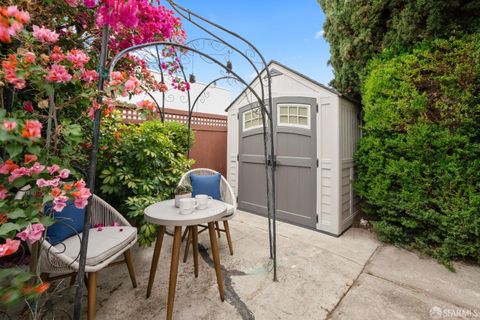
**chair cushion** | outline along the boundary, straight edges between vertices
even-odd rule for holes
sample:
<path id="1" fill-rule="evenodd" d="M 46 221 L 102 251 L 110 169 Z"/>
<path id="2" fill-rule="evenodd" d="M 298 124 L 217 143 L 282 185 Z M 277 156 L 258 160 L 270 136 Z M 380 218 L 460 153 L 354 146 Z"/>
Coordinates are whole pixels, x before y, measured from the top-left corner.
<path id="1" fill-rule="evenodd" d="M 198 175 L 191 173 L 190 176 L 190 180 L 192 188 L 192 196 L 195 197 L 196 195 L 203 194 L 210 196 L 214 199 L 218 200 L 222 200 L 221 198 L 220 185 L 221 175 L 220 173 L 216 173 L 212 175 Z"/>
<path id="2" fill-rule="evenodd" d="M 74 206 L 73 202 L 68 201 L 66 207 L 60 212 L 56 212 L 52 210 L 52 205 L 48 203 L 45 207 L 45 211 L 55 219 L 56 223 L 49 227 L 47 229 L 46 237 L 47 241 L 53 245 L 56 245 L 61 242 L 70 237 L 83 231 L 83 226 L 85 213 L 85 209 L 79 209 Z"/>
<path id="3" fill-rule="evenodd" d="M 89 236 L 86 264 L 89 266 L 94 266 L 101 263 L 114 255 L 126 247 L 129 243 L 135 239 L 137 231 L 136 227 L 124 226 L 112 226 L 114 227 L 93 228 L 89 230 Z M 64 253 L 64 254 L 73 259 L 77 259 L 79 254 L 82 233 L 79 236 L 75 235 L 62 242 L 54 247 Z"/>

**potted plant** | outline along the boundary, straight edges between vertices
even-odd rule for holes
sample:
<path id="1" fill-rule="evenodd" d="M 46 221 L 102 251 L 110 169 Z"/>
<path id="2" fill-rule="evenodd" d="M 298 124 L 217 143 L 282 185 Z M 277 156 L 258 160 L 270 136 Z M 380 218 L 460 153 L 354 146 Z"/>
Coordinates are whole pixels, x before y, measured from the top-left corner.
<path id="1" fill-rule="evenodd" d="M 179 203 L 180 199 L 185 198 L 191 198 L 192 196 L 191 190 L 192 192 L 192 190 L 190 185 L 179 185 L 175 190 L 175 206 L 178 207 L 179 207 Z"/>

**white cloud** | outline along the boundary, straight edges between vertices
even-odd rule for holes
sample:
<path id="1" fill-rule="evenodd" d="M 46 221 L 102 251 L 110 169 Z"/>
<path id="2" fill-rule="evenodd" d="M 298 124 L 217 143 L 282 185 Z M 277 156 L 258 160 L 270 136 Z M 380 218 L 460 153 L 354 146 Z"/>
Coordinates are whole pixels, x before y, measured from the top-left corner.
<path id="1" fill-rule="evenodd" d="M 316 33 L 314 37 L 315 39 L 319 39 L 324 36 L 324 32 L 325 34 L 324 30 L 323 30 L 316 32 Z"/>

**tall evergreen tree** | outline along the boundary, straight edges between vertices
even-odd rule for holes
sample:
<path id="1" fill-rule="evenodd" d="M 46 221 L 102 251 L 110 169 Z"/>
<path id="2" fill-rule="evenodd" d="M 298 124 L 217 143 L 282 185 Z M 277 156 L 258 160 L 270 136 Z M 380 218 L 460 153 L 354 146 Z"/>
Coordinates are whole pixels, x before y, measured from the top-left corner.
<path id="1" fill-rule="evenodd" d="M 354 98 L 360 98 L 360 78 L 368 61 L 386 47 L 393 47 L 401 51 L 408 50 L 417 42 L 426 39 L 450 36 L 455 34 L 475 32 L 480 30 L 480 0 L 318 0 L 326 15 L 326 21 L 324 26 L 325 36 L 331 47 L 331 57 L 330 62 L 334 69 L 335 78 L 330 84 L 343 93 Z"/>

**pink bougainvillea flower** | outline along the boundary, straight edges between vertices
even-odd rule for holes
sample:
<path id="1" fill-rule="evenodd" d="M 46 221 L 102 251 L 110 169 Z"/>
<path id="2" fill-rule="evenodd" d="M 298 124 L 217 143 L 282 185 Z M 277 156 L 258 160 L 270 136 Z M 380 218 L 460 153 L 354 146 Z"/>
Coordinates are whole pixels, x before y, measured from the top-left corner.
<path id="1" fill-rule="evenodd" d="M 2 200 L 6 198 L 7 198 L 8 191 L 4 186 L 0 184 L 0 200 Z"/>
<path id="2" fill-rule="evenodd" d="M 70 174 L 70 170 L 66 169 L 64 169 L 60 171 L 58 177 L 60 177 L 62 179 L 66 179 L 68 178 Z"/>
<path id="3" fill-rule="evenodd" d="M 9 43 L 12 41 L 11 37 L 16 35 L 16 34 L 23 29 L 23 25 L 27 23 L 30 19 L 30 15 L 26 12 L 19 10 L 17 6 L 9 6 L 8 8 L 0 7 L 0 41 L 5 43 Z"/>
<path id="4" fill-rule="evenodd" d="M 50 56 L 52 61 L 56 63 L 58 63 L 64 60 L 65 58 L 65 56 L 62 50 L 59 46 L 54 46 L 53 51 L 52 49 L 52 53 Z"/>
<path id="5" fill-rule="evenodd" d="M 81 179 L 77 181 L 74 185 L 75 188 L 80 190 L 81 189 L 85 188 L 85 184 L 86 185 L 84 180 L 82 179 Z"/>
<path id="6" fill-rule="evenodd" d="M 91 193 L 89 189 L 87 188 L 82 188 L 77 191 L 73 192 L 72 191 L 72 196 L 74 196 L 75 197 L 74 204 L 77 208 L 85 208 L 88 203 L 88 200 L 91 195 Z"/>
<path id="7" fill-rule="evenodd" d="M 139 21 L 137 16 L 139 9 L 139 4 L 142 1 L 134 0 L 124 0 L 120 1 L 116 0 L 103 0 L 101 5 L 97 12 L 97 17 L 96 21 L 97 25 L 101 26 L 107 24 L 111 26 L 114 30 L 121 30 L 122 28 L 126 28 L 130 29 L 136 27 Z M 91 4 L 92 0 L 88 2 Z"/>
<path id="8" fill-rule="evenodd" d="M 30 176 L 30 170 L 24 167 L 20 167 L 18 168 L 13 170 L 8 178 L 8 180 L 10 183 L 19 178 L 23 176 Z"/>
<path id="9" fill-rule="evenodd" d="M 32 113 L 34 111 L 32 103 L 29 101 L 25 101 L 23 104 L 23 110 L 28 111 L 26 112 Z"/>
<path id="10" fill-rule="evenodd" d="M 59 195 L 63 195 L 66 193 L 61 190 L 61 189 L 57 187 L 58 188 L 53 188 L 50 193 L 51 196 L 56 197 L 61 196 Z"/>
<path id="11" fill-rule="evenodd" d="M 28 164 L 37 160 L 39 158 L 35 155 L 31 154 L 25 154 L 24 157 L 24 163 L 27 164 Z"/>
<path id="12" fill-rule="evenodd" d="M 40 164 L 41 163 L 35 162 L 33 166 L 29 169 L 30 174 L 39 174 L 45 170 L 45 166 Z"/>
<path id="13" fill-rule="evenodd" d="M 8 175 L 9 173 L 18 168 L 20 167 L 11 160 L 7 160 L 2 164 L 0 164 L 0 174 Z"/>
<path id="14" fill-rule="evenodd" d="M 45 76 L 45 79 L 52 82 L 62 83 L 70 81 L 72 79 L 72 75 L 70 75 L 65 67 L 65 66 L 60 65 L 56 64 L 53 64 L 49 70 L 49 74 Z"/>
<path id="15" fill-rule="evenodd" d="M 96 0 L 84 0 L 84 5 L 89 8 L 94 8 L 96 5 Z"/>
<path id="16" fill-rule="evenodd" d="M 41 239 L 43 232 L 45 228 L 42 223 L 38 223 L 34 224 L 31 224 L 27 226 L 24 230 L 18 233 L 16 237 L 31 244 L 32 244 Z"/>
<path id="17" fill-rule="evenodd" d="M 7 58 L 8 59 L 3 60 L 2 63 L 2 70 L 5 75 L 5 80 L 9 83 L 13 85 L 16 89 L 22 89 L 25 87 L 26 83 L 25 79 L 17 74 L 17 68 L 18 62 L 17 57 L 13 54 L 9 54 Z"/>
<path id="18" fill-rule="evenodd" d="M 84 52 L 82 50 L 74 49 L 75 50 L 70 50 L 67 54 L 67 60 L 73 63 L 75 67 L 79 68 L 81 69 L 90 59 L 90 57 Z"/>
<path id="19" fill-rule="evenodd" d="M 16 121 L 12 120 L 14 121 L 4 120 L 2 125 L 5 130 L 7 131 L 11 131 L 15 129 L 17 125 Z"/>
<path id="20" fill-rule="evenodd" d="M 83 70 L 81 75 L 81 79 L 86 82 L 91 83 L 97 81 L 99 77 L 98 72 L 94 70 Z"/>
<path id="21" fill-rule="evenodd" d="M 40 27 L 34 24 L 33 29 L 33 36 L 38 40 L 44 43 L 54 43 L 58 41 L 59 35 L 55 32 L 44 27 Z"/>
<path id="22" fill-rule="evenodd" d="M 35 62 L 36 58 L 36 55 L 32 52 L 27 52 L 25 55 L 24 60 L 27 64 L 31 64 Z"/>
<path id="23" fill-rule="evenodd" d="M 154 103 L 151 101 L 147 100 L 143 100 L 139 102 L 138 101 L 137 106 L 143 109 L 151 111 L 155 111 L 156 107 Z"/>
<path id="24" fill-rule="evenodd" d="M 59 196 L 57 196 L 53 201 L 54 205 L 53 209 L 58 212 L 61 212 L 66 206 L 69 199 L 68 197 L 61 195 Z"/>
<path id="25" fill-rule="evenodd" d="M 17 11 L 14 15 L 14 17 L 19 23 L 24 24 L 28 23 L 30 20 L 30 15 L 28 12 L 24 11 L 17 10 Z"/>
<path id="26" fill-rule="evenodd" d="M 4 244 L 0 244 L 0 258 L 6 256 L 10 255 L 16 252 L 18 249 L 21 243 L 19 240 L 16 240 L 6 239 L 6 243 Z"/>
<path id="27" fill-rule="evenodd" d="M 23 127 L 22 133 L 22 137 L 27 138 L 40 138 L 41 136 L 41 132 L 42 124 L 37 120 L 25 120 L 24 129 Z"/>
<path id="28" fill-rule="evenodd" d="M 136 77 L 132 76 L 125 82 L 124 88 L 125 87 L 126 92 L 122 93 L 125 95 L 127 91 L 128 92 L 133 93 L 140 84 L 140 82 Z"/>
<path id="29" fill-rule="evenodd" d="M 72 7 L 77 7 L 78 5 L 78 0 L 64 0 Z"/>
<path id="30" fill-rule="evenodd" d="M 23 24 L 20 23 L 16 21 L 14 22 L 13 22 L 8 30 L 10 35 L 14 36 L 20 31 L 23 29 Z"/>
<path id="31" fill-rule="evenodd" d="M 36 181 L 37 186 L 41 188 L 46 187 L 58 187 L 60 180 L 59 178 L 55 178 L 50 180 L 46 180 L 42 178 L 41 178 Z"/>
<path id="32" fill-rule="evenodd" d="M 54 165 L 47 167 L 48 172 L 49 170 L 50 175 L 52 175 L 58 171 L 60 167 L 56 164 L 52 164 Z"/>

